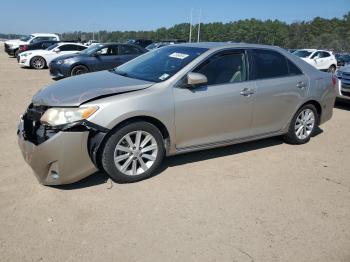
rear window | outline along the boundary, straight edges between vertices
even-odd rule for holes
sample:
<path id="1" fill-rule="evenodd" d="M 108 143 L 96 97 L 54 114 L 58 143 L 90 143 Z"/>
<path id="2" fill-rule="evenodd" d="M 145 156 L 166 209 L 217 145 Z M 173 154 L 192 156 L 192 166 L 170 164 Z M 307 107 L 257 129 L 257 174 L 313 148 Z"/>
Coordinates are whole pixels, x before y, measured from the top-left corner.
<path id="1" fill-rule="evenodd" d="M 285 57 L 279 53 L 274 51 L 268 50 L 252 50 L 253 66 L 253 79 L 262 79 L 280 77 L 289 75 L 288 65 Z"/>

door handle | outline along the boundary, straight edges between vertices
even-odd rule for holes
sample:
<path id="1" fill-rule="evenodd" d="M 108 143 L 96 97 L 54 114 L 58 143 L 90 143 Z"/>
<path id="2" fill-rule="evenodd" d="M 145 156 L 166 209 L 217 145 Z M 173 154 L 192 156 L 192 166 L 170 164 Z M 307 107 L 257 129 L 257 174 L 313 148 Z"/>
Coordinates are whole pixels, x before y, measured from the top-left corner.
<path id="1" fill-rule="evenodd" d="M 254 90 L 247 88 L 243 88 L 245 89 L 241 90 L 240 94 L 243 96 L 249 96 L 253 94 L 254 94 Z"/>
<path id="2" fill-rule="evenodd" d="M 302 81 L 301 81 L 297 83 L 296 86 L 296 87 L 301 89 L 305 87 L 306 87 L 306 83 Z"/>

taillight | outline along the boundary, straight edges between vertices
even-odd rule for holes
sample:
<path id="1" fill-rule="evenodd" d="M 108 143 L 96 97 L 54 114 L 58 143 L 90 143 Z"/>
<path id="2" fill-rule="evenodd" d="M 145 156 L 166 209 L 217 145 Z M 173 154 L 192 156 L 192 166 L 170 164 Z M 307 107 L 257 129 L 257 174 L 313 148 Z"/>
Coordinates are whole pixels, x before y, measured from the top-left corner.
<path id="1" fill-rule="evenodd" d="M 25 51 L 29 48 L 28 47 L 27 45 L 24 45 L 20 46 L 20 48 L 21 51 Z"/>
<path id="2" fill-rule="evenodd" d="M 332 83 L 334 87 L 336 87 L 337 81 L 337 79 L 335 75 L 333 75 L 332 78 Z"/>

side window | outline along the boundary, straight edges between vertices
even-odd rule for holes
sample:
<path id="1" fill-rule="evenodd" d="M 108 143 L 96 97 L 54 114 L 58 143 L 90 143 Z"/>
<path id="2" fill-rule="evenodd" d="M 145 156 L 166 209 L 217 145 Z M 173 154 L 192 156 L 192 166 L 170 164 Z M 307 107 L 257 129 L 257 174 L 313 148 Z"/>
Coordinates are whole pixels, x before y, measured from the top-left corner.
<path id="1" fill-rule="evenodd" d="M 42 44 L 42 48 L 45 49 L 54 44 L 51 42 L 45 42 L 43 43 Z"/>
<path id="2" fill-rule="evenodd" d="M 327 52 L 321 52 L 321 57 L 323 58 L 330 57 L 330 54 Z"/>
<path id="3" fill-rule="evenodd" d="M 101 49 L 98 51 L 97 52 L 98 55 L 103 56 L 107 56 L 116 55 L 116 50 L 114 46 L 108 46 L 106 47 L 105 47 Z"/>
<path id="4" fill-rule="evenodd" d="M 320 52 L 315 52 L 311 57 L 311 59 L 322 57 L 320 55 Z"/>
<path id="5" fill-rule="evenodd" d="M 301 70 L 292 62 L 288 59 L 287 60 L 289 72 L 289 75 L 299 75 L 303 74 Z"/>
<path id="6" fill-rule="evenodd" d="M 80 51 L 84 50 L 87 48 L 83 46 L 76 46 L 77 50 Z"/>
<path id="7" fill-rule="evenodd" d="M 257 49 L 252 51 L 253 73 L 253 79 L 262 79 L 280 77 L 287 76 L 289 75 L 287 61 L 285 57 L 281 54 L 275 51 L 269 50 L 259 50 Z"/>
<path id="8" fill-rule="evenodd" d="M 241 82 L 246 80 L 246 61 L 244 52 L 237 51 L 226 51 L 215 55 L 209 58 L 196 68 L 193 72 L 200 73 L 206 76 L 208 80 L 208 85 L 216 85 L 220 84 Z"/>
<path id="9" fill-rule="evenodd" d="M 136 47 L 125 45 L 120 45 L 119 48 L 119 55 L 126 55 L 139 54 L 140 52 L 140 50 Z"/>
<path id="10" fill-rule="evenodd" d="M 65 45 L 59 46 L 60 51 L 75 51 L 77 50 L 76 45 L 66 44 L 68 45 Z"/>

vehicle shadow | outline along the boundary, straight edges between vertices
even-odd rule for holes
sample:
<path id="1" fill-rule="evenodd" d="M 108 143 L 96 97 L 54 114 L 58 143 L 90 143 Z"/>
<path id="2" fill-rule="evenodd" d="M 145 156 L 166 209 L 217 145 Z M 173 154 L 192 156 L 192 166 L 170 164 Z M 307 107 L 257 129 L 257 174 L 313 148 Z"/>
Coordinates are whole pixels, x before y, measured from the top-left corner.
<path id="1" fill-rule="evenodd" d="M 178 166 L 183 165 L 189 163 L 193 163 L 226 156 L 232 155 L 236 155 L 247 152 L 261 149 L 274 146 L 280 145 L 284 143 L 283 139 L 280 137 L 273 137 L 260 140 L 248 142 L 217 148 L 183 154 L 169 157 L 165 158 L 159 169 L 154 173 L 154 175 L 146 179 L 151 179 L 156 176 L 162 173 L 170 167 Z M 98 185 L 106 183 L 110 177 L 106 173 L 102 171 L 98 171 L 92 175 L 82 180 L 72 184 L 66 185 L 56 186 L 52 186 L 55 188 L 65 190 L 71 190 L 84 188 Z M 318 126 L 313 135 L 313 137 L 317 136 L 324 131 L 320 128 Z M 114 183 L 121 184 L 119 183 L 114 181 Z"/>
<path id="2" fill-rule="evenodd" d="M 336 102 L 334 106 L 335 108 L 343 110 L 350 111 L 350 102 L 343 101 L 341 100 L 336 100 Z"/>

